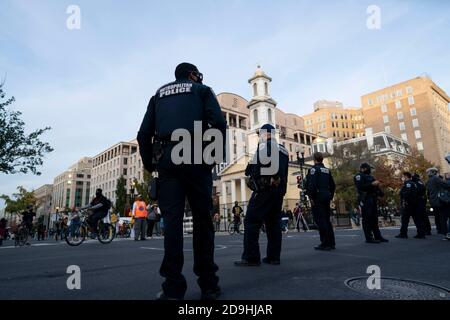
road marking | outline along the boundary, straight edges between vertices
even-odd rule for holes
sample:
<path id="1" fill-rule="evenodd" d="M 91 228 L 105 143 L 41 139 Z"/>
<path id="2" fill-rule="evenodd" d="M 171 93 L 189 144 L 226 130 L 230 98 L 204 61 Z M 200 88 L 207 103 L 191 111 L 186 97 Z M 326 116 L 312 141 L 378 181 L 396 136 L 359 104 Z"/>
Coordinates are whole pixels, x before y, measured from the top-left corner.
<path id="1" fill-rule="evenodd" d="M 148 250 L 164 251 L 164 248 L 147 247 L 141 247 L 141 249 Z M 216 245 L 215 248 L 215 250 L 222 250 L 227 249 L 227 246 L 221 245 Z M 183 251 L 187 252 L 191 252 L 194 250 L 192 249 L 183 249 Z"/>

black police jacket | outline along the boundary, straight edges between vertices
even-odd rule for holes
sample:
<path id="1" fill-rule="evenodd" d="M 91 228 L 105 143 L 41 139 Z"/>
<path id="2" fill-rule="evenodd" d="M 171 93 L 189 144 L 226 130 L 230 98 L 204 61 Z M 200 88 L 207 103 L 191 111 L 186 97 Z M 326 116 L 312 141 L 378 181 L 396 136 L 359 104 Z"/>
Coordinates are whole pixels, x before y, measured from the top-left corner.
<path id="1" fill-rule="evenodd" d="M 354 176 L 354 182 L 358 192 L 358 202 L 364 202 L 368 200 L 376 200 L 378 196 L 382 196 L 383 194 L 380 188 L 371 184 L 376 180 L 372 175 L 366 173 L 360 172 Z"/>
<path id="2" fill-rule="evenodd" d="M 316 202 L 328 202 L 332 200 L 334 196 L 336 188 L 335 182 L 329 169 L 322 164 L 316 164 L 309 170 L 306 179 L 306 193 L 310 199 Z"/>
<path id="3" fill-rule="evenodd" d="M 289 153 L 283 145 L 277 143 L 276 139 L 270 139 L 265 142 L 258 145 L 258 150 L 255 154 L 254 158 L 247 166 L 245 171 L 245 175 L 251 177 L 255 180 L 258 181 L 262 179 L 267 179 L 268 183 L 272 177 L 280 179 L 279 190 L 282 194 L 285 194 L 287 190 L 288 175 L 289 163 Z M 267 168 L 271 167 L 272 163 L 271 161 L 267 162 L 261 158 L 267 156 L 269 159 L 272 155 L 272 150 L 278 152 L 278 168 L 276 168 L 276 173 L 272 175 L 264 175 L 261 168 Z"/>
<path id="4" fill-rule="evenodd" d="M 412 206 L 417 204 L 418 200 L 418 189 L 416 183 L 411 180 L 407 180 L 409 181 L 405 181 L 400 191 L 400 196 L 403 204 L 407 206 Z"/>
<path id="5" fill-rule="evenodd" d="M 417 194 L 419 198 L 419 200 L 423 201 L 425 200 L 426 202 L 426 187 L 424 183 L 419 179 L 413 179 L 413 181 L 416 185 L 417 189 Z"/>
<path id="6" fill-rule="evenodd" d="M 202 84 L 196 83 L 189 80 L 179 80 L 165 85 L 157 90 L 156 94 L 151 98 L 148 107 L 137 136 L 141 156 L 145 169 L 152 173 L 154 169 L 152 161 L 153 149 L 155 138 L 161 141 L 170 141 L 173 131 L 180 129 L 185 129 L 193 134 L 195 121 L 202 121 L 202 132 L 210 128 L 218 129 L 222 133 L 224 144 L 224 157 L 225 155 L 226 121 L 222 114 L 220 106 L 212 89 Z"/>

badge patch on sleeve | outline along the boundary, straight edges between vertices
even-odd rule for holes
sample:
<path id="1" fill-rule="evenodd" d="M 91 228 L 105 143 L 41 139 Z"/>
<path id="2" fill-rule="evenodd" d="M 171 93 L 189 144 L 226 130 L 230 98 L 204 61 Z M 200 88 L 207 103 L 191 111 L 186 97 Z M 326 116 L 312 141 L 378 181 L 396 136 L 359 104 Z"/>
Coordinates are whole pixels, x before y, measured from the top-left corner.
<path id="1" fill-rule="evenodd" d="M 315 168 L 313 168 L 310 170 L 310 174 L 313 175 L 315 174 Z"/>
<path id="2" fill-rule="evenodd" d="M 361 176 L 360 175 L 356 175 L 355 178 L 356 181 L 360 181 L 361 180 Z"/>

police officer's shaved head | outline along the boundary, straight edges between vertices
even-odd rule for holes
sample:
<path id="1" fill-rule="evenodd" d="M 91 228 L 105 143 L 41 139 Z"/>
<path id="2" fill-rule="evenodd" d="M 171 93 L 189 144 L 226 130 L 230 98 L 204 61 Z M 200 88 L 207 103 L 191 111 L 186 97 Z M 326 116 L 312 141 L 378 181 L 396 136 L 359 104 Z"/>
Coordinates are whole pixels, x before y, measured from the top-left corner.
<path id="1" fill-rule="evenodd" d="M 412 179 L 412 174 L 409 172 L 403 172 L 403 176 L 409 179 Z"/>
<path id="2" fill-rule="evenodd" d="M 315 162 L 319 163 L 323 163 L 323 158 L 324 160 L 323 154 L 320 152 L 315 152 L 313 156 Z"/>
<path id="3" fill-rule="evenodd" d="M 198 68 L 194 65 L 189 63 L 181 63 L 176 67 L 175 74 L 176 79 L 179 80 L 188 79 L 189 76 L 191 72 L 194 72 L 199 73 L 199 72 Z"/>

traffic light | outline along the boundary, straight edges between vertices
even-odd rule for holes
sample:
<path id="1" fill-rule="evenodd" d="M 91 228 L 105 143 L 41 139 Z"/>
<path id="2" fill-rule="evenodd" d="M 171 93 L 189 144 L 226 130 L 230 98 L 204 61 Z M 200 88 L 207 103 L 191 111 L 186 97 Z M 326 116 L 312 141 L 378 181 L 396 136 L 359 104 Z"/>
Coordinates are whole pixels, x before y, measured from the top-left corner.
<path id="1" fill-rule="evenodd" d="M 297 176 L 297 187 L 300 189 L 302 189 L 303 184 L 303 180 L 302 176 Z"/>

